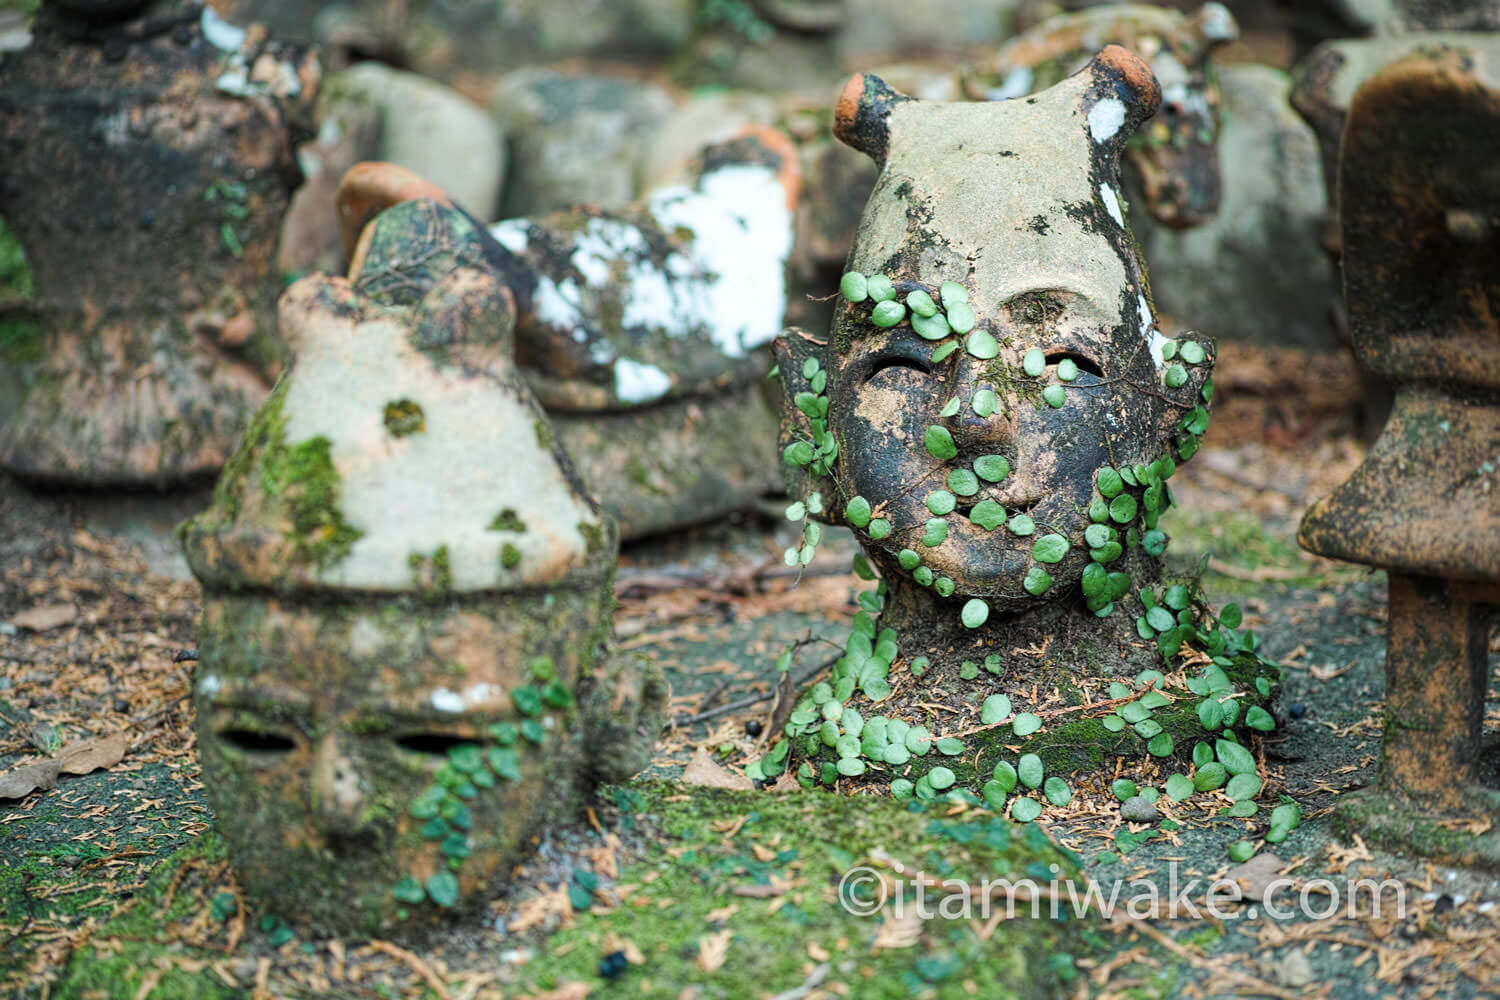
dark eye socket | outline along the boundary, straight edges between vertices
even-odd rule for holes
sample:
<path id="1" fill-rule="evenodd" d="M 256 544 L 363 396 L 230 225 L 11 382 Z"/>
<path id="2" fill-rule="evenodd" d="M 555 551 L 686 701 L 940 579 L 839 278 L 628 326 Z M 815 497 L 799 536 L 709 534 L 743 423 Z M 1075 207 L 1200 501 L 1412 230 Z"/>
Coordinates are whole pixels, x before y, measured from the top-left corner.
<path id="1" fill-rule="evenodd" d="M 1070 352 L 1059 352 L 1046 355 L 1046 365 L 1054 366 L 1064 359 L 1070 359 L 1076 364 L 1080 372 L 1086 372 L 1102 379 L 1104 374 L 1098 364 L 1091 359 L 1083 355 Z"/>
<path id="2" fill-rule="evenodd" d="M 229 745 L 244 753 L 264 755 L 289 753 L 296 748 L 296 741 L 290 737 L 280 733 L 240 728 L 228 728 L 220 731 L 219 736 Z"/>
<path id="3" fill-rule="evenodd" d="M 406 750 L 417 753 L 446 757 L 450 749 L 462 745 L 476 742 L 473 738 L 460 736 L 449 733 L 431 732 L 417 732 L 400 737 L 396 741 L 399 746 Z"/>
<path id="4" fill-rule="evenodd" d="M 874 361 L 866 378 L 866 382 L 873 380 L 876 376 L 887 369 L 896 368 L 910 369 L 925 375 L 932 373 L 929 365 L 914 358 L 898 355 L 888 355 Z"/>

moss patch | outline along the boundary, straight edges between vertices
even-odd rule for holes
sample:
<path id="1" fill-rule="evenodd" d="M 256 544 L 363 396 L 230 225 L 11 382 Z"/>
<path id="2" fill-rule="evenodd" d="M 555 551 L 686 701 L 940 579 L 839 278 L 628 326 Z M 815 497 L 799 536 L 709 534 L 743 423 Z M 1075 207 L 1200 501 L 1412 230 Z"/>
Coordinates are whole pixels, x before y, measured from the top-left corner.
<path id="1" fill-rule="evenodd" d="M 515 532 L 519 533 L 527 531 L 526 525 L 513 508 L 508 507 L 501 510 L 488 525 L 488 530 L 500 532 Z"/>
<path id="2" fill-rule="evenodd" d="M 425 427 L 425 415 L 420 405 L 409 399 L 404 398 L 385 404 L 383 418 L 385 427 L 390 434 L 398 438 L 423 431 Z"/>

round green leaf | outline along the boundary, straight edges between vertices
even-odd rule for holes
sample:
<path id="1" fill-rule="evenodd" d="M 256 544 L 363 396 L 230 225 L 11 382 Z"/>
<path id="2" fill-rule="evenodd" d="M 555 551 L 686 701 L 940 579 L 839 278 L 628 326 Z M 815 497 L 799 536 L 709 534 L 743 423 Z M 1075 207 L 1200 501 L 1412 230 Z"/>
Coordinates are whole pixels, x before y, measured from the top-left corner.
<path id="1" fill-rule="evenodd" d="M 924 433 L 924 442 L 927 452 L 934 458 L 946 461 L 957 456 L 957 447 L 948 429 L 939 425 L 929 425 Z"/>
<path id="2" fill-rule="evenodd" d="M 1060 807 L 1068 805 L 1072 797 L 1072 790 L 1065 780 L 1057 776 L 1049 776 L 1044 780 L 1043 792 L 1047 799 L 1054 805 Z"/>
<path id="3" fill-rule="evenodd" d="M 979 360 L 989 360 L 998 356 L 999 346 L 994 336 L 986 329 L 977 329 L 969 334 L 966 343 L 966 349 L 969 354 Z"/>
<path id="4" fill-rule="evenodd" d="M 887 328 L 897 325 L 905 318 L 906 311 L 904 305 L 894 300 L 887 300 L 878 303 L 871 312 L 871 322 L 878 327 Z"/>
<path id="5" fill-rule="evenodd" d="M 1039 377 L 1045 369 L 1046 365 L 1045 355 L 1040 349 L 1032 348 L 1023 355 L 1022 368 L 1026 375 L 1033 377 Z"/>
<path id="6" fill-rule="evenodd" d="M 867 292 L 870 298 L 879 303 L 893 299 L 896 294 L 892 280 L 887 275 L 868 275 L 867 280 Z"/>
<path id="7" fill-rule="evenodd" d="M 1006 478 L 1010 470 L 1008 459 L 1002 455 L 985 455 L 975 459 L 973 465 L 974 471 L 978 477 L 989 482 L 998 482 Z"/>
<path id="8" fill-rule="evenodd" d="M 1068 551 L 1069 545 L 1065 537 L 1056 533 L 1050 533 L 1037 539 L 1033 546 L 1032 557 L 1042 563 L 1054 564 L 1061 561 Z"/>
<path id="9" fill-rule="evenodd" d="M 1034 596 L 1040 596 L 1048 590 L 1053 582 L 1053 578 L 1045 571 L 1038 567 L 1030 567 L 1024 579 L 1023 587 L 1028 593 Z"/>
<path id="10" fill-rule="evenodd" d="M 1045 772 L 1045 766 L 1040 756 L 1034 753 L 1026 753 L 1021 756 L 1017 765 L 1017 773 L 1019 781 L 1030 789 L 1036 789 L 1042 784 Z"/>
<path id="11" fill-rule="evenodd" d="M 1057 369 L 1058 378 L 1062 381 L 1066 382 L 1070 382 L 1077 378 L 1078 371 L 1078 367 L 1075 361 L 1070 358 L 1064 358 L 1058 362 Z"/>
<path id="12" fill-rule="evenodd" d="M 967 469 L 953 469 L 948 474 L 946 484 L 952 493 L 965 497 L 971 497 L 977 494 L 980 487 L 975 473 Z"/>
<path id="13" fill-rule="evenodd" d="M 863 274 L 851 271 L 843 275 L 840 282 L 840 290 L 844 298 L 851 303 L 856 303 L 864 301 L 868 298 L 868 281 Z"/>
<path id="14" fill-rule="evenodd" d="M 926 291 L 920 289 L 916 289 L 907 294 L 905 302 L 914 316 L 925 317 L 930 317 L 936 314 L 938 306 Z"/>
<path id="15" fill-rule="evenodd" d="M 989 607 L 982 599 L 972 598 L 963 607 L 961 613 L 961 621 L 964 626 L 971 629 L 976 629 L 982 626 L 987 620 L 989 616 Z"/>
<path id="16" fill-rule="evenodd" d="M 1004 694 L 990 695 L 984 702 L 981 711 L 981 722 L 986 725 L 993 725 L 1004 721 L 1011 713 L 1012 708 L 1010 699 Z"/>
<path id="17" fill-rule="evenodd" d="M 1163 732 L 1152 738 L 1148 744 L 1148 752 L 1157 757 L 1167 757 L 1172 754 L 1175 746 L 1171 733 Z"/>
<path id="18" fill-rule="evenodd" d="M 1013 721 L 1013 734 L 1019 737 L 1028 736 L 1038 731 L 1042 725 L 1042 720 L 1035 714 L 1028 712 L 1023 712 L 1016 715 Z"/>
<path id="19" fill-rule="evenodd" d="M 984 388 L 974 393 L 971 402 L 971 407 L 977 416 L 988 417 L 994 414 L 999 407 L 998 398 L 992 389 Z"/>
<path id="20" fill-rule="evenodd" d="M 985 499 L 974 505 L 969 514 L 969 520 L 988 531 L 994 530 L 1005 522 L 1005 510 L 998 502 L 991 499 Z"/>
<path id="21" fill-rule="evenodd" d="M 995 766 L 993 772 L 993 781 L 1007 794 L 1015 788 L 1018 780 L 1018 773 L 1015 767 L 1006 761 L 1000 761 Z"/>
<path id="22" fill-rule="evenodd" d="M 1167 386 L 1171 388 L 1176 388 L 1185 384 L 1188 377 L 1185 368 L 1180 364 L 1175 363 L 1168 366 L 1164 376 L 1164 381 Z"/>
<path id="23" fill-rule="evenodd" d="M 1232 774 L 1254 774 L 1256 769 L 1255 761 L 1251 752 L 1239 744 L 1223 739 L 1218 739 L 1215 744 L 1216 753 L 1219 760 Z"/>
<path id="24" fill-rule="evenodd" d="M 1228 849 L 1228 856 L 1234 863 L 1244 863 L 1256 854 L 1254 844 L 1247 840 L 1240 840 L 1230 845 Z"/>
<path id="25" fill-rule="evenodd" d="M 940 285 L 939 296 L 945 308 L 950 308 L 955 304 L 969 302 L 969 293 L 963 285 L 953 281 L 945 281 Z"/>
<path id="26" fill-rule="evenodd" d="M 1119 495 L 1123 489 L 1123 482 L 1119 472 L 1113 468 L 1105 466 L 1099 469 L 1096 474 L 1096 487 L 1101 495 L 1106 499 L 1111 499 Z"/>
<path id="27" fill-rule="evenodd" d="M 927 507 L 931 513 L 937 516 L 943 516 L 952 512 L 956 505 L 956 499 L 953 494 L 945 490 L 937 490 L 927 494 L 925 501 Z"/>
<path id="28" fill-rule="evenodd" d="M 967 333 L 973 329 L 977 320 L 976 316 L 971 306 L 967 303 L 954 303 L 946 306 L 946 312 L 948 324 L 954 332 L 961 334 Z"/>
<path id="29" fill-rule="evenodd" d="M 871 516 L 871 506 L 868 500 L 861 496 L 856 496 L 846 504 L 845 513 L 845 519 L 852 526 L 856 528 L 865 528 L 869 523 Z"/>
<path id="30" fill-rule="evenodd" d="M 1030 797 L 1022 797 L 1015 801 L 1011 810 L 1011 816 L 1014 821 L 1024 823 L 1033 821 L 1041 815 L 1042 805 Z"/>
<path id="31" fill-rule="evenodd" d="M 1202 346 L 1195 341 L 1187 341 L 1181 344 L 1179 355 L 1182 361 L 1188 364 L 1195 365 L 1205 360 L 1206 354 Z"/>
<path id="32" fill-rule="evenodd" d="M 924 533 L 920 542 L 928 547 L 935 547 L 941 544 L 947 537 L 947 522 L 939 518 L 933 518 L 925 522 Z"/>
<path id="33" fill-rule="evenodd" d="M 1166 794 L 1175 801 L 1183 801 L 1192 795 L 1195 789 L 1192 781 L 1184 775 L 1174 773 L 1167 779 L 1165 786 Z"/>
<path id="34" fill-rule="evenodd" d="M 926 775 L 929 784 L 934 790 L 941 791 L 951 787 L 957 778 L 952 770 L 944 766 L 939 765 L 932 768 Z"/>
<path id="35" fill-rule="evenodd" d="M 1061 385 L 1053 384 L 1045 387 L 1042 392 L 1042 398 L 1045 403 L 1053 408 L 1060 408 L 1064 406 L 1066 402 L 1066 394 L 1064 389 Z"/>
<path id="36" fill-rule="evenodd" d="M 459 888 L 456 878 L 450 871 L 440 870 L 428 878 L 425 883 L 425 888 L 428 896 L 438 905 L 447 908 L 456 905 L 458 900 Z"/>
<path id="37" fill-rule="evenodd" d="M 931 341 L 936 341 L 948 336 L 951 331 L 950 327 L 945 316 L 939 313 L 931 316 L 912 315 L 910 322 L 913 330 L 924 339 Z"/>
<path id="38" fill-rule="evenodd" d="M 1252 799 L 1261 791 L 1262 783 L 1257 775 L 1246 773 L 1232 776 L 1225 787 L 1226 795 L 1235 802 Z"/>
<path id="39" fill-rule="evenodd" d="M 1121 493 L 1110 502 L 1110 513 L 1111 519 L 1118 523 L 1126 524 L 1134 520 L 1138 512 L 1138 504 L 1134 497 L 1125 493 Z"/>

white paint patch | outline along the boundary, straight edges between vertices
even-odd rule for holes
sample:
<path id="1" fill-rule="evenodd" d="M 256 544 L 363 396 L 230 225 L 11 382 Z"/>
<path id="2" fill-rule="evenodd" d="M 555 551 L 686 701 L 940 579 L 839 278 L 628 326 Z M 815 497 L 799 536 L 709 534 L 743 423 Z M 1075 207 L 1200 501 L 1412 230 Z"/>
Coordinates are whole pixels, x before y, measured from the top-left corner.
<path id="1" fill-rule="evenodd" d="M 670 376 L 657 366 L 636 362 L 626 358 L 620 358 L 614 363 L 615 383 L 615 393 L 621 401 L 629 403 L 643 403 L 660 399 L 671 388 L 672 382 Z"/>
<path id="2" fill-rule="evenodd" d="M 200 18 L 200 24 L 205 40 L 215 47 L 225 52 L 236 52 L 246 39 L 246 30 L 223 20 L 212 7 L 205 5 Z"/>
<path id="3" fill-rule="evenodd" d="M 571 262 L 582 276 L 586 286 L 593 288 L 605 287 L 612 279 L 612 263 L 625 257 L 643 253 L 648 249 L 645 241 L 637 228 L 619 220 L 593 217 L 576 236 Z"/>
<path id="4" fill-rule="evenodd" d="M 1088 113 L 1088 121 L 1092 139 L 1097 143 L 1106 142 L 1117 134 L 1125 121 L 1126 109 L 1122 101 L 1112 96 L 1097 101 Z"/>
<path id="5" fill-rule="evenodd" d="M 1101 183 L 1100 188 L 1101 197 L 1107 210 L 1116 223 L 1123 228 L 1125 224 L 1120 205 L 1116 194 L 1108 183 Z"/>
<path id="6" fill-rule="evenodd" d="M 993 101 L 1010 100 L 1024 96 L 1030 92 L 1034 82 L 1034 73 L 1029 67 L 1019 66 L 1011 68 L 1000 86 L 988 89 L 985 94 L 986 98 Z"/>
<path id="7" fill-rule="evenodd" d="M 439 688 L 431 693 L 430 702 L 433 708 L 439 711 L 449 713 L 458 713 L 463 711 L 465 707 L 464 697 L 460 693 L 444 688 Z"/>
<path id="8" fill-rule="evenodd" d="M 1209 40 L 1219 42 L 1229 42 L 1239 37 L 1238 24 L 1231 13 L 1223 4 L 1216 2 L 1204 3 L 1200 13 L 1202 35 Z"/>
<path id="9" fill-rule="evenodd" d="M 529 222 L 525 218 L 502 221 L 489 227 L 489 232 L 493 238 L 509 251 L 516 254 L 524 253 L 528 245 Z"/>
<path id="10" fill-rule="evenodd" d="M 1149 352 L 1156 367 L 1160 370 L 1166 366 L 1166 361 L 1163 354 L 1163 348 L 1170 341 L 1154 328 L 1156 322 L 1152 314 L 1148 303 L 1143 294 L 1138 294 L 1138 313 L 1140 325 L 1140 333 L 1143 339 L 1147 340 Z"/>
<path id="11" fill-rule="evenodd" d="M 764 165 L 731 164 L 704 175 L 695 189 L 684 185 L 663 189 L 648 199 L 648 210 L 667 233 L 684 226 L 695 233 L 689 261 L 703 278 L 697 281 L 645 277 L 637 300 L 626 302 L 625 324 L 664 325 L 668 335 L 680 336 L 691 331 L 703 332 L 726 356 L 741 357 L 778 336 L 785 308 L 785 263 L 792 247 L 793 222 L 776 170 Z M 670 296 L 674 308 L 668 313 L 658 312 Z M 678 270 L 669 260 L 669 271 Z"/>
<path id="12" fill-rule="evenodd" d="M 222 680 L 217 674 L 205 674 L 199 678 L 198 689 L 200 693 L 206 696 L 214 696 L 222 687 Z"/>
<path id="13" fill-rule="evenodd" d="M 583 321 L 579 292 L 575 282 L 570 278 L 555 282 L 546 277 L 540 277 L 533 294 L 533 311 L 539 321 L 559 329 L 574 332 L 581 329 Z"/>

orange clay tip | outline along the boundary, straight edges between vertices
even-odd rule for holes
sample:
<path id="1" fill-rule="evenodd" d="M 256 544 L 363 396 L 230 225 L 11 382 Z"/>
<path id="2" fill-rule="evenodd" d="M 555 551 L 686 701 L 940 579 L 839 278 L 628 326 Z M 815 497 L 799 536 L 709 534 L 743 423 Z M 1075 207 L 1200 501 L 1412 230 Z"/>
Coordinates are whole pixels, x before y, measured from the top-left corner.
<path id="1" fill-rule="evenodd" d="M 836 104 L 833 131 L 841 139 L 851 134 L 857 118 L 865 87 L 865 77 L 863 73 L 856 73 L 851 76 L 842 89 Z"/>
<path id="2" fill-rule="evenodd" d="M 1148 117 L 1160 106 L 1160 88 L 1150 67 L 1140 57 L 1121 46 L 1112 44 L 1105 47 L 1096 57 L 1096 61 L 1118 73 L 1136 95 L 1139 105 L 1143 107 Z"/>
<path id="3" fill-rule="evenodd" d="M 756 139 L 779 156 L 781 162 L 778 171 L 778 179 L 784 190 L 788 209 L 795 211 L 802 189 L 802 181 L 799 155 L 790 137 L 780 129 L 762 125 L 748 125 L 739 134 Z"/>
<path id="4" fill-rule="evenodd" d="M 341 178 L 336 195 L 336 206 L 341 240 L 347 255 L 353 256 L 362 232 L 371 220 L 386 209 L 404 202 L 428 197 L 445 205 L 451 205 L 451 199 L 445 191 L 411 171 L 391 163 L 367 161 L 353 165 Z"/>

